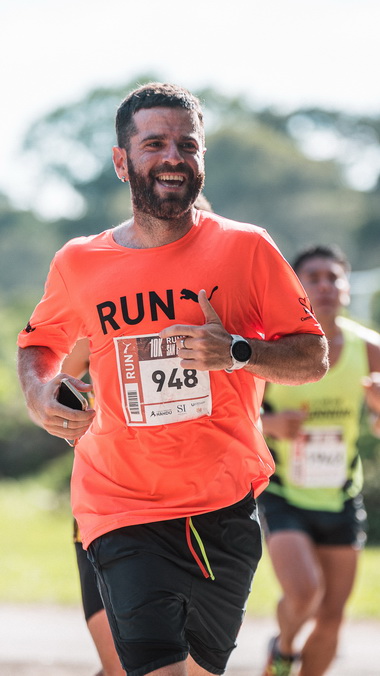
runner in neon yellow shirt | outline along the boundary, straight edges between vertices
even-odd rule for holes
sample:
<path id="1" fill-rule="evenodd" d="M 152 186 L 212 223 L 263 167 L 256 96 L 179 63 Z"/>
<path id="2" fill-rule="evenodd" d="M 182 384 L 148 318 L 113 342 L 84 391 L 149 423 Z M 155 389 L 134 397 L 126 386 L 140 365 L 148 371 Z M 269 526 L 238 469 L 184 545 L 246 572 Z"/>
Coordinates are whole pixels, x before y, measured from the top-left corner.
<path id="1" fill-rule="evenodd" d="M 361 462 L 356 445 L 364 399 L 374 412 L 374 425 L 379 429 L 378 417 L 380 410 L 380 337 L 377 333 L 339 315 L 340 309 L 349 302 L 348 261 L 336 247 L 314 247 L 298 255 L 294 267 L 309 297 L 316 315 L 329 341 L 330 351 L 330 370 L 320 382 L 292 388 L 271 384 L 266 387 L 263 428 L 276 463 L 276 471 L 260 503 L 270 556 L 283 592 L 278 608 L 279 636 L 272 640 L 265 676 L 286 676 L 292 672 L 298 633 L 308 619 L 316 619 L 315 628 L 303 647 L 300 676 L 323 676 L 335 654 L 345 604 L 353 586 L 359 550 L 365 543 L 365 511 L 360 493 L 363 479 Z"/>

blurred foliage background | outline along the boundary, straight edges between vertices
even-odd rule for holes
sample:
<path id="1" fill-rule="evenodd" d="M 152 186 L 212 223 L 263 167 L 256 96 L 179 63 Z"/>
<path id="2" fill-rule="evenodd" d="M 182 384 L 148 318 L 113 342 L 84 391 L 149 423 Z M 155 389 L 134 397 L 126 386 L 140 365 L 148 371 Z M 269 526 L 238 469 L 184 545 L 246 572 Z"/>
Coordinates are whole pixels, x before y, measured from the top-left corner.
<path id="1" fill-rule="evenodd" d="M 338 243 L 350 258 L 354 271 L 368 272 L 371 283 L 366 284 L 366 294 L 375 286 L 369 302 L 359 295 L 356 307 L 369 306 L 365 316 L 356 317 L 374 328 L 380 328 L 380 184 L 378 176 L 368 183 L 364 158 L 380 154 L 380 117 L 360 117 L 319 109 L 304 109 L 282 114 L 270 109 L 253 110 L 243 98 L 229 98 L 210 88 L 197 93 L 204 104 L 207 139 L 205 194 L 216 212 L 238 220 L 251 222 L 266 228 L 290 262 L 299 248 L 312 242 Z M 15 372 L 15 346 L 17 333 L 26 324 L 34 306 L 41 296 L 49 264 L 56 250 L 70 237 L 95 233 L 116 225 L 131 215 L 128 187 L 116 179 L 111 160 L 111 147 L 115 144 L 114 115 L 120 100 L 138 83 L 160 78 L 153 74 L 145 74 L 119 88 L 94 90 L 74 104 L 55 110 L 31 126 L 23 142 L 22 151 L 23 161 L 35 167 L 34 180 L 30 188 L 34 196 L 29 210 L 21 210 L 12 205 L 6 195 L 0 195 L 0 232 L 1 254 L 0 277 L 0 402 L 2 413 L 0 420 L 0 481 L 27 478 L 42 474 L 58 499 L 68 500 L 71 452 L 62 440 L 51 437 L 28 419 Z M 380 544 L 380 442 L 371 436 L 364 418 L 360 446 L 364 461 L 366 481 L 365 496 L 369 514 L 369 543 Z"/>

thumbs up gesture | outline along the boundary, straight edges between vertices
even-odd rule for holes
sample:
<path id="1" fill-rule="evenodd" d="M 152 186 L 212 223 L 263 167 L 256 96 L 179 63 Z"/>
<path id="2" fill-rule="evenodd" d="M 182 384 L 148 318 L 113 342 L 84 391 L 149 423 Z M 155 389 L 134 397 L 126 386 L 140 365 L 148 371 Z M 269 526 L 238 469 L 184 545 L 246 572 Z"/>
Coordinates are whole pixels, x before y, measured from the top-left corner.
<path id="1" fill-rule="evenodd" d="M 231 342 L 231 336 L 225 329 L 220 319 L 208 299 L 205 290 L 201 290 L 198 295 L 198 302 L 203 313 L 205 322 L 202 326 L 186 325 L 173 325 L 160 332 L 160 338 L 177 337 L 178 353 L 181 359 L 181 367 L 201 370 L 222 370 L 231 366 L 230 348 Z"/>

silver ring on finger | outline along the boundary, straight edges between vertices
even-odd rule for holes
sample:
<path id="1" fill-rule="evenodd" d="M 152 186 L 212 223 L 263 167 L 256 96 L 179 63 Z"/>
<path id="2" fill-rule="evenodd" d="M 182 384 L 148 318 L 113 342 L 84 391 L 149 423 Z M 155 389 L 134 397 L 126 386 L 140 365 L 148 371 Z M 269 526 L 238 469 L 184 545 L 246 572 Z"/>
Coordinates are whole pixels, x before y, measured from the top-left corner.
<path id="1" fill-rule="evenodd" d="M 181 348 L 186 349 L 185 341 L 186 337 L 182 337 L 181 340 Z"/>
<path id="2" fill-rule="evenodd" d="M 63 428 L 66 429 L 67 429 L 69 425 L 69 421 L 66 419 L 64 419 L 63 422 Z"/>

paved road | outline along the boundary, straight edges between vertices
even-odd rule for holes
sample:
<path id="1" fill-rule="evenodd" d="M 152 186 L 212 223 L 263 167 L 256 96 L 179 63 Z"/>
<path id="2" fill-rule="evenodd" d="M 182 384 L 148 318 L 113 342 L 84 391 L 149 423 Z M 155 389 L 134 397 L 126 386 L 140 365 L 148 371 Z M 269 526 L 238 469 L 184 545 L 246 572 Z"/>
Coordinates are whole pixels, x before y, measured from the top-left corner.
<path id="1" fill-rule="evenodd" d="M 30 606 L 0 605 L 0 676 L 94 676 L 99 667 L 97 657 L 79 608 L 65 608 L 54 606 Z M 347 621 L 343 631 L 339 655 L 330 671 L 328 676 L 380 676 L 380 622 L 355 622 Z M 275 628 L 272 620 L 268 619 L 247 618 L 239 635 L 238 647 L 234 652 L 229 663 L 228 676 L 259 676 L 265 659 L 266 645 Z"/>

